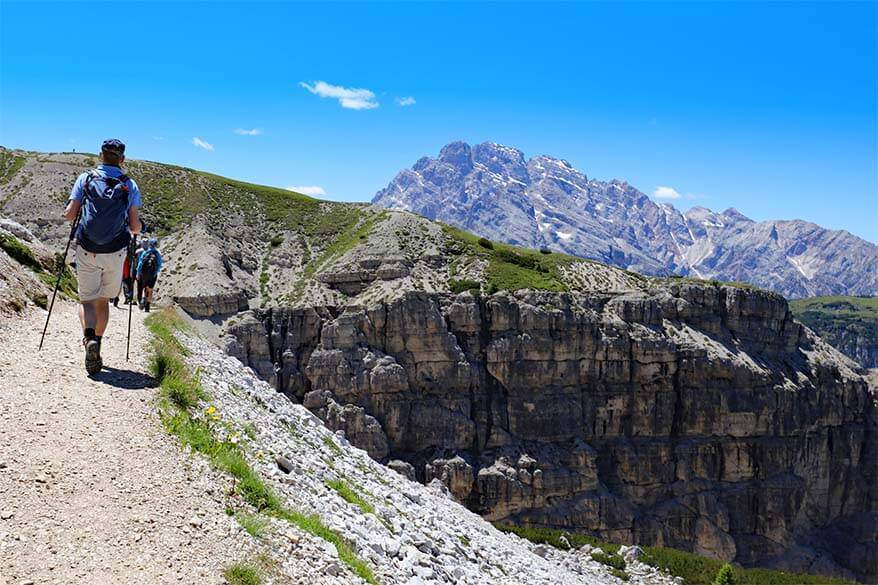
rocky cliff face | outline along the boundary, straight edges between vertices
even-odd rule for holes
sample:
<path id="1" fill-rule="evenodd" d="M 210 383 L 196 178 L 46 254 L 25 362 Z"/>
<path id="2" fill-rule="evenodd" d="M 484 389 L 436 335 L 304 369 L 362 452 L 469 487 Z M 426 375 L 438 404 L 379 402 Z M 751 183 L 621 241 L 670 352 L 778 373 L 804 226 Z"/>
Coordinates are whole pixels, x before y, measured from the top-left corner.
<path id="1" fill-rule="evenodd" d="M 607 182 L 592 180 L 567 162 L 550 156 L 536 156 L 527 160 L 519 150 L 489 142 L 473 146 L 457 141 L 444 147 L 436 159 L 423 157 L 410 169 L 401 171 L 372 201 L 385 207 L 413 211 L 490 238 L 533 248 L 544 246 L 582 257 L 591 258 L 647 274 L 662 275 L 673 273 L 707 279 L 747 282 L 782 293 L 789 298 L 833 294 L 878 295 L 878 246 L 843 231 L 832 231 L 802 220 L 755 222 L 732 208 L 719 213 L 697 206 L 683 214 L 668 203 L 657 204 L 627 182 L 614 180 Z"/>
<path id="2" fill-rule="evenodd" d="M 232 329 L 228 350 L 286 394 L 295 397 L 378 459 L 407 461 L 422 482 L 439 477 L 457 498 L 490 519 L 591 531 L 611 540 L 674 546 L 737 562 L 830 573 L 849 571 L 871 578 L 878 576 L 875 397 L 850 363 L 792 319 L 785 301 L 776 295 L 727 287 L 697 286 L 680 283 L 638 292 L 573 295 L 529 292 L 483 296 L 411 293 L 391 302 L 341 309 L 325 307 L 261 310 Z"/>

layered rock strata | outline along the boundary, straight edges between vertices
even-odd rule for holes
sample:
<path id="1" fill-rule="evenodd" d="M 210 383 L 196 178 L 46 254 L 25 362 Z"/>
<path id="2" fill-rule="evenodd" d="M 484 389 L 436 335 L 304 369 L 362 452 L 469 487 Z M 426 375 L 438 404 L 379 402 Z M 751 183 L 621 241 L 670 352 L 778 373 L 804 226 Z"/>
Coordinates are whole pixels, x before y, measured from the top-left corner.
<path id="1" fill-rule="evenodd" d="M 701 286 L 679 283 L 644 292 L 571 294 L 527 292 L 483 296 L 412 293 L 389 303 L 347 308 L 319 307 L 257 311 L 230 330 L 228 350 L 282 392 L 302 402 L 377 459 L 410 463 L 421 482 L 439 478 L 460 501 L 492 520 L 590 531 L 613 541 L 672 546 L 739 563 L 875 578 L 878 574 L 876 397 L 850 361 L 793 320 L 785 301 L 778 295 L 723 286 Z"/>

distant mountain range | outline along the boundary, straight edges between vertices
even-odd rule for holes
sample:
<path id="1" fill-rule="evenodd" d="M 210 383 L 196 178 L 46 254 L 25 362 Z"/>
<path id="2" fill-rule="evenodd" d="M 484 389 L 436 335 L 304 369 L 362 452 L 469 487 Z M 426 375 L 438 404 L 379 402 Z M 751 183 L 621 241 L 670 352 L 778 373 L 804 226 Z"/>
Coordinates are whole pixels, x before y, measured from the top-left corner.
<path id="1" fill-rule="evenodd" d="M 878 246 L 842 230 L 830 230 L 802 220 L 756 222 L 733 208 L 718 213 L 699 206 L 682 213 L 669 203 L 657 203 L 625 181 L 591 179 L 564 160 L 542 155 L 527 160 L 520 150 L 491 142 L 471 146 L 463 142 L 453 142 L 441 149 L 438 158 L 421 157 L 411 169 L 401 171 L 386 188 L 378 192 L 372 202 L 388 208 L 409 210 L 493 239 L 528 247 L 545 247 L 652 275 L 675 274 L 699 278 L 746 282 L 782 293 L 789 298 L 839 294 L 878 295 Z"/>

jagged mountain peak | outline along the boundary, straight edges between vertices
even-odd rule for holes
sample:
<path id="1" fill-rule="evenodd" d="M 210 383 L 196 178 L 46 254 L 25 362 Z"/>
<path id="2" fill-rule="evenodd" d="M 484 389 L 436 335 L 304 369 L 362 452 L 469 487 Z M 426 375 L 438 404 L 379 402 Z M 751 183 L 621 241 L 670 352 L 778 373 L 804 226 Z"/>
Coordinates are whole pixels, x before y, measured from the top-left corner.
<path id="1" fill-rule="evenodd" d="M 453 142 L 442 148 L 437 159 L 422 157 L 410 171 L 403 171 L 372 199 L 384 207 L 409 210 L 491 238 L 532 247 L 544 247 L 650 274 L 679 274 L 712 279 L 749 282 L 795 298 L 823 294 L 878 295 L 878 246 L 843 231 L 831 230 L 800 220 L 757 222 L 732 206 L 720 213 L 698 205 L 682 213 L 670 202 L 657 202 L 623 179 L 596 180 L 563 159 L 540 153 L 528 160 L 521 150 L 489 141 L 472 146 L 464 142 Z"/>

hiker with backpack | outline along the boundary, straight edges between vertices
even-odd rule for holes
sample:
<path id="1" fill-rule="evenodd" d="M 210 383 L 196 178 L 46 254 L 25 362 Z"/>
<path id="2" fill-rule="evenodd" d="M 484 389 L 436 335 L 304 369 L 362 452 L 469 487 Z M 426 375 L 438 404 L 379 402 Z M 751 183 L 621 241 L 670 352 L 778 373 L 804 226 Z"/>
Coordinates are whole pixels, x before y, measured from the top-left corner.
<path id="1" fill-rule="evenodd" d="M 124 297 L 124 304 L 127 305 L 131 304 L 134 292 L 133 286 L 134 280 L 132 272 L 132 264 L 130 256 L 127 256 L 123 263 L 122 284 L 122 293 Z M 118 308 L 118 301 L 119 299 L 118 295 L 113 300 L 113 305 Z"/>
<path id="2" fill-rule="evenodd" d="M 101 343 L 108 324 L 110 299 L 117 297 L 121 288 L 123 269 L 132 235 L 139 234 L 143 227 L 138 211 L 141 205 L 141 194 L 135 182 L 122 172 L 121 166 L 124 162 L 125 145 L 116 138 L 103 141 L 100 157 L 101 163 L 97 168 L 80 175 L 73 186 L 64 214 L 65 219 L 79 223 L 75 232 L 76 272 L 80 302 L 79 314 L 82 327 L 86 370 L 89 375 L 97 374 L 102 369 Z"/>
<path id="3" fill-rule="evenodd" d="M 157 277 L 162 267 L 163 261 L 162 257 L 157 248 L 157 239 L 153 238 L 149 240 L 149 248 L 140 254 L 139 260 L 137 265 L 136 274 L 139 281 L 143 287 L 144 295 L 139 307 L 146 312 L 150 312 L 150 306 L 152 302 L 153 292 L 156 283 Z"/>
<path id="4" fill-rule="evenodd" d="M 144 235 L 141 239 L 140 246 L 136 251 L 134 255 L 133 265 L 135 268 L 135 273 L 134 277 L 136 284 L 136 297 L 138 306 L 141 306 L 143 295 L 143 282 L 138 278 L 136 278 L 136 267 L 139 263 L 141 255 L 149 249 L 149 238 Z"/>

